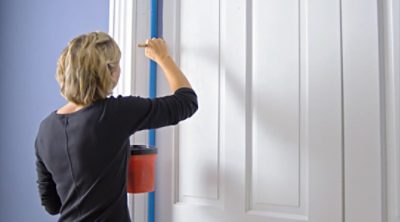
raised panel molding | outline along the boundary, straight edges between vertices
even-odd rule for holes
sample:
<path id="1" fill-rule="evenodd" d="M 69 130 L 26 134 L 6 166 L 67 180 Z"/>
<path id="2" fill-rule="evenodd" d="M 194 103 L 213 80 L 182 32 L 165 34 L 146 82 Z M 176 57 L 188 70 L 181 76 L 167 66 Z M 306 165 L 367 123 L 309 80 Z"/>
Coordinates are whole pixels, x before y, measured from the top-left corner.
<path id="1" fill-rule="evenodd" d="M 246 172 L 247 176 L 247 214 L 260 216 L 271 221 L 338 221 L 342 219 L 342 161 L 341 53 L 340 1 L 267 1 L 247 1 L 249 9 L 247 18 L 249 27 L 247 44 L 251 78 L 249 89 L 251 103 L 248 109 L 250 131 L 248 135 Z M 265 60 L 255 60 L 263 53 Z M 258 127 L 264 123 L 264 128 Z M 283 11 L 286 13 L 276 14 Z"/>
<path id="2" fill-rule="evenodd" d="M 222 191 L 221 162 L 222 149 L 220 143 L 220 105 L 221 101 L 220 92 L 220 80 L 221 76 L 220 67 L 220 2 L 215 0 L 199 1 L 194 0 L 186 1 L 178 1 L 177 32 L 175 42 L 179 56 L 179 64 L 182 70 L 189 78 L 198 95 L 199 103 L 199 109 L 195 116 L 179 125 L 175 131 L 175 181 L 176 203 L 184 203 L 208 205 L 222 205 Z"/>
<path id="3" fill-rule="evenodd" d="M 298 207 L 300 202 L 300 118 L 300 62 L 299 4 L 299 0 L 268 1 L 252 0 L 253 17 L 252 23 L 252 70 L 252 119 L 253 181 L 252 201 L 254 208 L 258 205 L 274 205 L 292 207 Z"/>
<path id="4" fill-rule="evenodd" d="M 301 122 L 301 101 L 304 101 L 305 89 L 302 85 L 306 81 L 301 73 L 300 58 L 301 54 L 300 49 L 300 20 L 301 10 L 300 1 L 295 0 L 275 1 L 252 0 L 250 5 L 251 11 L 248 24 L 251 28 L 250 47 L 252 62 L 251 74 L 252 78 L 250 87 L 251 91 L 251 141 L 249 149 L 251 157 L 247 164 L 246 174 L 252 175 L 248 178 L 249 193 L 248 202 L 248 213 L 261 215 L 274 218 L 281 218 L 301 220 L 306 220 L 304 194 L 305 184 L 305 169 L 304 155 L 300 140 L 302 127 Z"/>

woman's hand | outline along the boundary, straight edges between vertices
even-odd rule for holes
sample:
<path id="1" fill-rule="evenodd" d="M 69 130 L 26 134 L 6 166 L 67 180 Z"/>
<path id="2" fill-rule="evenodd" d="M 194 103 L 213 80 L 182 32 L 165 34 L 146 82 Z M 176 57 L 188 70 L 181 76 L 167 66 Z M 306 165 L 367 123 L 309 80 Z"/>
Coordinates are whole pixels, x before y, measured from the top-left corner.
<path id="1" fill-rule="evenodd" d="M 146 40 L 146 44 L 145 53 L 146 57 L 153 60 L 154 61 L 158 64 L 161 65 L 161 64 L 169 55 L 167 48 L 166 42 L 163 39 L 159 38 L 152 38 L 154 39 L 150 39 Z"/>
<path id="2" fill-rule="evenodd" d="M 167 46 L 164 40 L 160 38 L 154 38 L 146 40 L 146 44 L 138 44 L 138 47 L 145 47 L 145 56 L 155 61 L 160 67 L 162 69 L 172 92 L 174 92 L 180 88 L 192 88 L 189 82 L 178 66 L 176 65 L 174 61 L 168 53 Z"/>

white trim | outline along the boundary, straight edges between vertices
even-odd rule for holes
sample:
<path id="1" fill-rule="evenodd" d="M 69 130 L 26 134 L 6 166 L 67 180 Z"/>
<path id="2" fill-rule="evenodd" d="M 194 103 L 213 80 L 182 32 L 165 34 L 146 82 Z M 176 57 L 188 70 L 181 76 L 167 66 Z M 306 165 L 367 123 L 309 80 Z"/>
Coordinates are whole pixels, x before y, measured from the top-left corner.
<path id="1" fill-rule="evenodd" d="M 136 15 L 135 11 L 136 5 L 136 1 L 128 0 L 110 0 L 109 21 L 109 33 L 115 40 L 119 46 L 121 50 L 122 55 L 120 64 L 121 68 L 121 76 L 119 82 L 115 88 L 114 95 L 130 95 L 134 92 L 133 85 L 133 72 L 135 64 L 130 61 L 134 61 L 135 47 L 134 43 L 136 42 L 133 26 L 136 22 Z"/>
<path id="2" fill-rule="evenodd" d="M 379 24 L 383 26 L 382 31 L 383 43 L 382 48 L 384 60 L 383 60 L 385 84 L 386 137 L 386 145 L 387 163 L 386 167 L 387 171 L 386 196 L 386 203 L 387 208 L 386 213 L 388 222 L 400 222 L 400 153 L 400 94 L 400 44 L 399 40 L 400 36 L 400 5 L 398 1 L 388 0 L 384 0 L 382 3 L 382 20 Z"/>
<path id="3" fill-rule="evenodd" d="M 343 74 L 344 133 L 345 195 L 345 221 L 363 221 L 368 222 L 385 221 L 385 183 L 384 179 L 385 137 L 385 128 L 383 107 L 383 91 L 381 55 L 381 49 L 379 43 L 380 32 L 379 26 L 379 5 L 377 0 L 359 0 L 355 1 L 342 1 Z"/>
<path id="4" fill-rule="evenodd" d="M 171 53 L 173 56 L 177 65 L 180 66 L 180 26 L 181 12 L 180 6 L 181 0 L 173 0 L 173 12 L 167 15 L 168 21 L 172 21 L 173 23 L 171 30 L 163 30 L 165 36 L 169 34 L 172 37 L 171 41 L 172 49 Z M 172 152 L 173 161 L 172 175 L 173 179 L 172 180 L 172 196 L 173 204 L 178 204 L 180 197 L 179 193 L 180 187 L 179 163 L 179 126 L 175 126 L 173 129 Z"/>

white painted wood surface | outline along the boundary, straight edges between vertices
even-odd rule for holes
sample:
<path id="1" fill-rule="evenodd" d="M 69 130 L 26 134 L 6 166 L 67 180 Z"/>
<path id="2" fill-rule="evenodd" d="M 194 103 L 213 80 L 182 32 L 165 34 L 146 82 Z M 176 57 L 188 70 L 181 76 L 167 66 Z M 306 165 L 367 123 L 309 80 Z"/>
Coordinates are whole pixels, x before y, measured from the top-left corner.
<path id="1" fill-rule="evenodd" d="M 292 207 L 298 207 L 300 203 L 300 173 L 304 165 L 300 165 L 300 80 L 300 28 L 299 23 L 300 1 L 287 0 L 279 1 L 270 1 L 254 0 L 252 6 L 252 33 L 252 44 L 251 48 L 252 52 L 251 95 L 252 99 L 251 104 L 252 148 L 252 195 L 251 206 L 260 208 L 264 205 L 276 205 Z"/>
<path id="2" fill-rule="evenodd" d="M 309 203 L 306 203 L 306 208 L 309 213 L 309 222 L 316 222 L 322 221 L 337 222 L 342 221 L 343 213 L 343 162 L 342 158 L 343 154 L 343 138 L 342 131 L 343 125 L 342 121 L 343 117 L 342 112 L 342 73 L 341 66 L 342 62 L 341 51 L 341 37 L 340 2 L 327 0 L 323 1 L 315 0 L 317 1 L 309 1 L 304 10 L 306 19 L 303 27 L 306 31 L 302 38 L 306 43 L 305 51 L 308 52 L 301 57 L 305 62 L 303 68 L 308 80 L 304 87 L 307 105 L 303 109 L 306 116 L 305 123 L 308 127 L 308 131 L 304 132 L 307 139 L 304 145 L 307 150 L 308 161 L 307 168 L 309 171 L 309 178 L 307 192 Z"/>
<path id="3" fill-rule="evenodd" d="M 400 61 L 400 2 L 396 0 L 386 0 L 381 3 L 381 23 L 382 39 L 381 43 L 383 48 L 381 58 L 384 62 L 383 67 L 385 75 L 385 83 L 386 123 L 386 167 L 387 171 L 385 175 L 387 179 L 385 196 L 386 195 L 387 201 L 387 222 L 400 222 L 400 135 Z"/>
<path id="4" fill-rule="evenodd" d="M 178 150 L 179 168 L 175 169 L 179 175 L 179 181 L 178 190 L 180 202 L 192 201 L 204 204 L 218 200 L 220 186 L 221 186 L 219 178 L 220 170 L 220 125 L 219 120 L 221 99 L 219 94 L 220 86 L 220 68 L 219 64 L 220 50 L 220 40 L 219 11 L 219 2 L 214 0 L 205 0 L 201 1 L 193 0 L 181 1 L 181 9 L 180 14 L 181 18 L 186 18 L 180 20 L 180 62 L 181 68 L 192 82 L 194 88 L 205 89 L 197 91 L 199 100 L 200 108 L 194 117 L 182 123 L 179 128 L 179 137 L 176 144 Z"/>
<path id="5" fill-rule="evenodd" d="M 345 184 L 345 221 L 356 221 L 375 222 L 384 220 L 383 197 L 384 184 L 382 170 L 384 158 L 384 138 L 382 137 L 384 128 L 381 98 L 382 87 L 384 87 L 380 73 L 378 15 L 378 5 L 376 0 L 356 0 L 354 1 L 343 1 L 342 10 L 343 40 L 343 66 L 344 110 Z"/>
<path id="6" fill-rule="evenodd" d="M 168 43 L 170 52 L 191 81 L 199 96 L 200 109 L 193 118 L 175 127 L 165 128 L 157 131 L 159 154 L 157 166 L 156 222 L 206 221 L 213 222 L 291 222 L 296 221 L 319 222 L 400 222 L 400 43 L 400 4 L 398 0 L 358 0 L 354 1 L 326 0 L 279 0 L 274 1 L 254 0 L 164 0 L 164 38 Z M 120 0 L 110 8 L 110 31 L 120 44 L 133 44 L 125 39 L 130 37 L 134 45 L 148 36 L 148 1 L 140 0 L 129 3 Z M 147 96 L 148 64 L 141 51 L 132 46 L 129 60 L 123 60 L 121 66 L 132 74 L 122 80 L 119 90 Z M 135 216 L 135 222 L 145 222 L 146 196 L 136 197 L 135 208 L 138 212 Z M 163 77 L 159 74 L 158 95 L 170 93 Z M 135 136 L 135 142 L 146 142 L 146 133 Z M 121 4 L 131 7 L 133 16 L 126 16 L 123 8 Z M 120 3 L 118 12 L 114 5 Z"/>
<path id="7" fill-rule="evenodd" d="M 173 182 L 172 189 L 175 200 L 171 208 L 173 212 L 170 221 L 185 221 L 189 218 L 194 221 L 335 221 L 342 220 L 342 133 L 340 29 L 340 3 L 329 1 L 286 1 L 274 2 L 237 0 L 204 2 L 194 1 L 176 1 L 177 13 L 170 16 L 177 16 L 175 29 L 174 48 L 178 50 L 182 70 L 187 73 L 199 95 L 200 103 L 199 117 L 189 120 L 175 130 Z M 205 159 L 203 152 L 209 150 L 210 146 L 214 148 Z M 184 186 L 190 186 L 192 193 L 186 194 Z M 219 98 L 219 110 L 216 110 L 215 97 Z M 203 11 L 207 11 L 207 18 L 202 17 Z M 212 184 L 204 188 L 205 182 Z M 215 195 L 215 186 L 219 192 Z M 214 37 L 216 42 L 209 42 Z M 219 26 L 219 32 L 214 29 Z"/>

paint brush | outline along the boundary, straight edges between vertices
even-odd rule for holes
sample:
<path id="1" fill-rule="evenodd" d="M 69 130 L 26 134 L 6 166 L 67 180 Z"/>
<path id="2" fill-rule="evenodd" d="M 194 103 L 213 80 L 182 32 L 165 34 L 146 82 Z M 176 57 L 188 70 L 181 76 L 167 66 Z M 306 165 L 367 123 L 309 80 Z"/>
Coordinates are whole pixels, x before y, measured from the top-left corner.
<path id="1" fill-rule="evenodd" d="M 139 43 L 138 42 L 137 47 L 142 48 L 148 47 L 148 44 L 144 43 Z"/>

